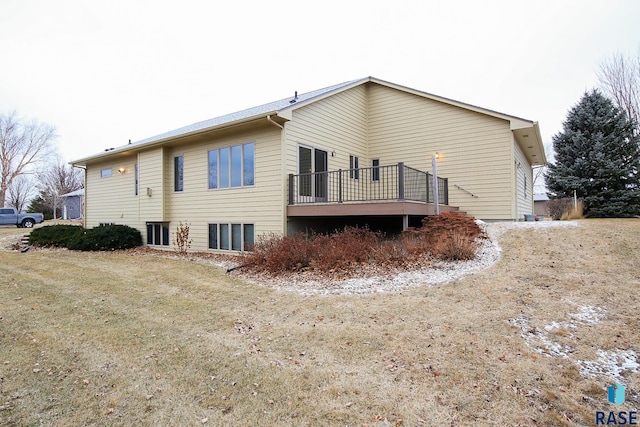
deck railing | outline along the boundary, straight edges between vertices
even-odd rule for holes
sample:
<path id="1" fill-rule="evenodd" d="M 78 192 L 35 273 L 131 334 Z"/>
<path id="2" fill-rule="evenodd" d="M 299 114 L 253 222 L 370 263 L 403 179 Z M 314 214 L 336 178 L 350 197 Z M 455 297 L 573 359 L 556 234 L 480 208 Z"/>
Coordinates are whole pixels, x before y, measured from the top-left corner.
<path id="1" fill-rule="evenodd" d="M 419 201 L 427 203 L 434 203 L 433 196 L 433 175 L 407 166 L 402 163 L 392 165 L 301 174 L 289 174 L 289 205 L 294 205 L 320 203 L 333 203 L 383 201 Z M 438 193 L 439 204 L 448 205 L 448 182 L 447 178 L 438 177 Z"/>

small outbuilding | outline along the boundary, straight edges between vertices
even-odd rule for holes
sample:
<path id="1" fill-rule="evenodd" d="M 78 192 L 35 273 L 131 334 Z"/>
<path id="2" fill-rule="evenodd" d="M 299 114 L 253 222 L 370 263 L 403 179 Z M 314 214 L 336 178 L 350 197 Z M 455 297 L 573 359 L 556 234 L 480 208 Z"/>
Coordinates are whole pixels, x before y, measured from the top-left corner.
<path id="1" fill-rule="evenodd" d="M 83 217 L 84 198 L 85 192 L 84 188 L 83 188 L 60 196 L 61 200 L 62 215 L 62 219 L 69 220 L 73 220 L 82 219 Z"/>

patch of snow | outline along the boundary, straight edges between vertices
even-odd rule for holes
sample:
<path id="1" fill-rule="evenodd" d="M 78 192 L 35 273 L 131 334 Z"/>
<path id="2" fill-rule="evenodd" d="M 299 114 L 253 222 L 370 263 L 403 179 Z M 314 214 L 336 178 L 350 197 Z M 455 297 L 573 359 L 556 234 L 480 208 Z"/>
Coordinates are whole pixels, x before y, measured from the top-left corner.
<path id="1" fill-rule="evenodd" d="M 582 361 L 580 360 L 576 362 L 579 367 L 581 375 L 589 377 L 593 377 L 601 375 L 610 377 L 617 380 L 621 379 L 626 371 L 633 373 L 637 373 L 640 365 L 637 361 L 638 357 L 635 351 L 631 350 L 621 350 L 611 351 L 597 350 L 598 359 L 594 361 Z"/>
<path id="2" fill-rule="evenodd" d="M 521 335 L 528 347 L 541 354 L 545 354 L 549 357 L 559 357 L 571 360 L 578 366 L 581 375 L 587 377 L 606 376 L 615 380 L 620 380 L 625 372 L 637 373 L 640 368 L 636 352 L 632 350 L 617 350 L 613 351 L 597 350 L 598 360 L 572 360 L 571 355 L 574 351 L 572 348 L 553 341 L 549 334 L 562 328 L 569 328 L 576 329 L 581 325 L 598 323 L 605 318 L 605 308 L 596 306 L 580 305 L 569 300 L 564 300 L 577 307 L 578 313 L 569 313 L 570 321 L 554 321 L 540 329 L 531 326 L 530 320 L 524 317 L 509 320 L 509 323 L 521 329 Z"/>
<path id="3" fill-rule="evenodd" d="M 521 329 L 521 335 L 525 341 L 526 345 L 538 353 L 546 355 L 548 357 L 559 357 L 568 359 L 570 354 L 574 351 L 572 348 L 553 341 L 546 332 L 530 325 L 530 320 L 524 317 L 521 317 L 516 319 L 512 319 L 508 322 Z M 548 332 L 547 326 L 545 328 Z"/>
<path id="4" fill-rule="evenodd" d="M 591 306 L 578 306 L 579 312 L 570 314 L 571 317 L 579 322 L 584 323 L 594 324 L 600 321 L 605 318 L 605 309 L 601 307 Z"/>

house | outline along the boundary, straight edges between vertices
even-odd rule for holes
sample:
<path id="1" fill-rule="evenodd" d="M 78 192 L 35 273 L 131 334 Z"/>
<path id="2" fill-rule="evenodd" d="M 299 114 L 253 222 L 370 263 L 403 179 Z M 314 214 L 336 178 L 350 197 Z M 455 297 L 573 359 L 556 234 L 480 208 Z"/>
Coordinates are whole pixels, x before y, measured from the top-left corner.
<path id="1" fill-rule="evenodd" d="M 61 195 L 60 197 L 62 200 L 62 219 L 67 220 L 72 220 L 81 219 L 83 214 L 84 194 L 84 189 L 80 189 L 75 191 Z"/>
<path id="2" fill-rule="evenodd" d="M 534 214 L 540 216 L 540 215 L 544 216 L 548 216 L 549 212 L 548 208 L 550 199 L 546 193 L 534 193 Z"/>
<path id="3" fill-rule="evenodd" d="M 546 163 L 538 123 L 373 78 L 368 77 L 305 93 L 198 123 L 73 161 L 72 165 L 86 167 L 85 225 L 91 227 L 104 223 L 126 224 L 141 230 L 146 244 L 162 248 L 170 246 L 178 223 L 189 223 L 193 250 L 242 250 L 252 244 L 258 236 L 273 233 L 282 235 L 302 230 L 332 230 L 348 223 L 397 230 L 419 224 L 422 217 L 434 213 L 433 162 L 437 166 L 439 211 L 460 210 L 483 220 L 519 220 L 533 212 L 532 166 Z"/>

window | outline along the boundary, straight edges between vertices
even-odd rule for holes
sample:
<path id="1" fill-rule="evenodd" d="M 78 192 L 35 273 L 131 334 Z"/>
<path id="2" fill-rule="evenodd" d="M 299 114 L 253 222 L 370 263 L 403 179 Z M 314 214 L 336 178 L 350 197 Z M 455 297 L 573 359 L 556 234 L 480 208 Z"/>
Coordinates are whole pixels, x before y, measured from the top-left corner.
<path id="1" fill-rule="evenodd" d="M 350 162 L 350 178 L 355 179 L 359 179 L 359 160 L 357 156 L 353 156 L 351 155 L 349 156 Z"/>
<path id="2" fill-rule="evenodd" d="M 380 179 L 380 168 L 379 170 L 380 163 L 379 159 L 373 159 L 372 162 L 372 181 L 379 181 Z"/>
<path id="3" fill-rule="evenodd" d="M 174 191 L 179 192 L 183 191 L 183 186 L 184 160 L 183 156 L 175 156 L 174 159 Z"/>
<path id="4" fill-rule="evenodd" d="M 209 166 L 208 169 L 209 177 L 209 181 L 208 188 L 213 189 L 218 188 L 218 150 L 210 150 L 208 153 L 208 162 Z"/>
<path id="5" fill-rule="evenodd" d="M 101 178 L 111 177 L 112 175 L 112 169 L 110 168 L 106 169 L 102 169 L 101 172 Z"/>
<path id="6" fill-rule="evenodd" d="M 225 224 L 227 223 L 217 224 L 209 224 L 209 242 L 208 247 L 212 249 L 242 251 L 252 250 L 254 243 L 254 224 Z"/>
<path id="7" fill-rule="evenodd" d="M 134 165 L 134 169 L 135 193 L 136 197 L 139 193 L 139 180 L 138 163 L 136 163 Z"/>
<path id="8" fill-rule="evenodd" d="M 242 146 L 231 146 L 231 187 L 240 187 L 242 184 Z"/>
<path id="9" fill-rule="evenodd" d="M 220 245 L 219 249 L 225 250 L 229 250 L 230 249 L 229 242 L 229 224 L 220 224 Z"/>
<path id="10" fill-rule="evenodd" d="M 209 150 L 208 157 L 209 189 L 228 188 L 234 188 L 254 185 L 255 163 L 255 148 L 254 143 L 249 143 L 211 150 Z"/>
<path id="11" fill-rule="evenodd" d="M 243 237 L 243 248 L 245 251 L 249 251 L 253 250 L 254 242 L 254 224 L 244 224 Z"/>
<path id="12" fill-rule="evenodd" d="M 220 171 L 219 178 L 220 188 L 229 188 L 229 161 L 230 157 L 229 152 L 229 148 L 220 148 L 219 159 Z"/>
<path id="13" fill-rule="evenodd" d="M 255 164 L 254 143 L 244 144 L 243 149 L 243 185 L 248 186 L 254 186 L 254 168 Z"/>
<path id="14" fill-rule="evenodd" d="M 169 223 L 147 223 L 147 245 L 154 245 L 169 246 Z"/>

